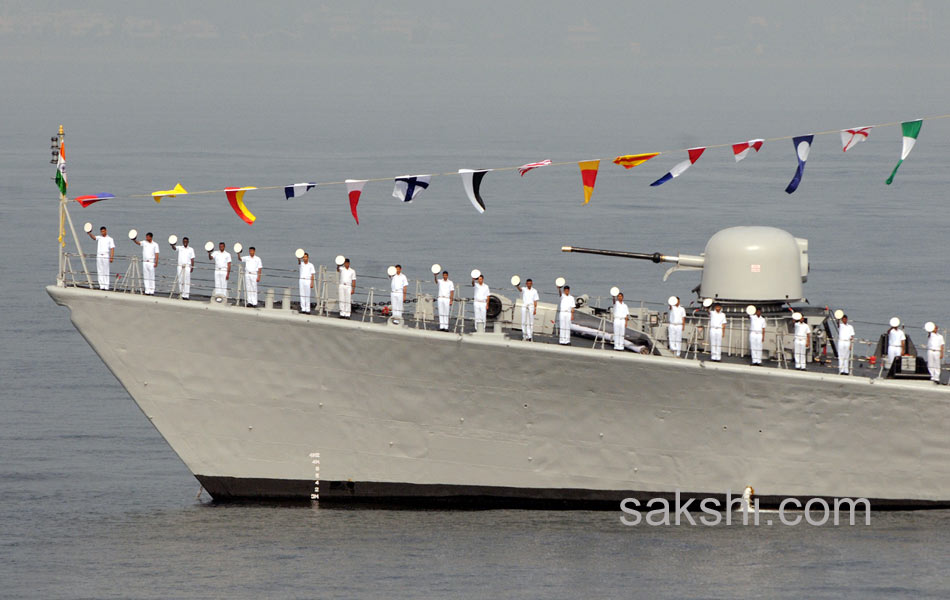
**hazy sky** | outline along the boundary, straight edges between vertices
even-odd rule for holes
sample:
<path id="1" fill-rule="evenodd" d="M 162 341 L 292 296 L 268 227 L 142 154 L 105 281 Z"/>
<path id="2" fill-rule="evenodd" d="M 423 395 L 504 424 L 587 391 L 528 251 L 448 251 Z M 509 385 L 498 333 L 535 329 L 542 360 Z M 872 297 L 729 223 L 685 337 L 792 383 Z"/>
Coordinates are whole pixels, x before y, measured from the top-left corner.
<path id="1" fill-rule="evenodd" d="M 546 158 L 566 161 L 808 133 L 950 113 L 950 4 L 941 1 L 689 2 L 368 2 L 60 2 L 0 1 L 0 105 L 6 110 L 0 140 L 7 176 L 0 179 L 0 195 L 11 207 L 33 206 L 52 197 L 47 141 L 59 123 L 67 125 L 70 191 L 140 194 L 182 183 L 190 189 L 216 190 L 226 185 L 265 185 L 446 172 L 462 167 L 500 167 Z M 835 135 L 816 139 L 804 185 L 791 199 L 799 210 L 789 215 L 790 198 L 783 191 L 795 166 L 791 143 L 774 144 L 738 169 L 727 149 L 710 150 L 689 176 L 657 189 L 647 185 L 681 158 L 667 155 L 629 174 L 611 166 L 602 170 L 592 206 L 580 210 L 577 168 L 554 169 L 526 178 L 493 176 L 486 191 L 499 209 L 475 219 L 456 181 L 437 185 L 411 210 L 392 205 L 391 186 L 378 184 L 364 193 L 367 217 L 356 230 L 339 190 L 329 189 L 291 207 L 274 191 L 250 199 L 260 217 L 252 230 L 220 210 L 222 199 L 209 195 L 156 205 L 149 200 L 103 203 L 82 215 L 169 228 L 200 219 L 221 228 L 208 235 L 253 235 L 273 247 L 298 220 L 376 249 L 417 247 L 390 230 L 450 227 L 456 239 L 480 235 L 483 228 L 523 231 L 526 224 L 539 224 L 551 202 L 566 209 L 578 233 L 569 240 L 539 233 L 532 251 L 554 266 L 550 251 L 563 241 L 652 249 L 700 250 L 711 229 L 703 201 L 713 192 L 734 200 L 721 225 L 748 222 L 778 224 L 817 241 L 826 233 L 812 223 L 848 212 L 852 238 L 864 240 L 847 261 L 894 258 L 865 230 L 878 228 L 891 206 L 931 206 L 943 188 L 950 120 L 925 123 L 922 139 L 895 186 L 882 185 L 901 148 L 898 127 L 881 129 L 857 152 L 843 156 Z M 938 244 L 945 227 L 928 209 L 915 208 L 906 233 Z M 655 225 L 633 245 L 626 234 L 649 216 Z M 826 265 L 840 248 L 815 242 L 815 257 Z M 625 218 L 603 241 L 602 223 Z M 459 256 L 474 252 L 453 238 Z"/>
<path id="2" fill-rule="evenodd" d="M 479 2 L 407 1 L 289 2 L 17 1 L 0 2 L 0 103 L 19 116 L 2 135 L 15 145 L 17 134 L 34 135 L 61 121 L 102 134 L 136 127 L 145 132 L 180 129 L 199 134 L 239 129 L 249 140 L 276 140 L 318 127 L 332 142 L 360 129 L 367 152 L 387 151 L 406 138 L 462 140 L 476 132 L 484 139 L 506 141 L 555 129 L 573 141 L 570 154 L 628 152 L 605 141 L 622 129 L 660 149 L 721 141 L 724 136 L 776 136 L 948 113 L 947 88 L 950 74 L 950 4 L 941 1 L 749 2 Z M 424 131 L 402 123 L 426 123 Z"/>
<path id="3" fill-rule="evenodd" d="M 19 116 L 3 134 L 12 145 L 61 121 L 73 132 L 98 135 L 179 131 L 203 135 L 228 131 L 263 144 L 316 130 L 333 144 L 359 130 L 366 153 L 395 151 L 400 142 L 450 141 L 456 149 L 469 136 L 502 143 L 555 131 L 572 141 L 570 148 L 537 148 L 544 152 L 570 151 L 569 157 L 628 152 L 609 138 L 622 133 L 663 149 L 741 137 L 776 136 L 947 113 L 947 83 L 950 79 L 950 7 L 941 1 L 791 2 L 476 2 L 166 2 L 61 2 L 8 0 L 0 4 L 0 101 Z"/>
<path id="4" fill-rule="evenodd" d="M 646 66 L 768 66 L 877 67 L 906 66 L 914 58 L 946 65 L 950 46 L 946 32 L 947 4 L 939 1 L 796 2 L 792 3 L 736 2 L 484 2 L 470 3 L 427 1 L 403 2 L 180 2 L 123 1 L 52 2 L 7 0 L 0 5 L 0 39 L 5 50 L 3 61 L 17 61 L 26 57 L 161 61 L 185 57 L 201 62 L 225 62 L 253 57 L 261 61 L 281 60 L 348 65 L 358 58 L 384 62 L 419 61 L 425 63 L 460 60 L 469 65 L 484 60 L 508 60 L 531 64 L 581 65 L 589 61 L 613 65 L 634 63 Z"/>
<path id="5" fill-rule="evenodd" d="M 594 102 L 640 101 L 639 109 L 651 102 L 675 100 L 677 104 L 751 105 L 783 98 L 791 109 L 812 102 L 877 106 L 912 96 L 919 104 L 943 103 L 950 58 L 948 4 L 940 1 L 792 2 L 476 2 L 219 2 L 60 2 L 8 0 L 0 4 L 0 72 L 4 75 L 3 98 L 15 102 L 21 93 L 121 94 L 128 88 L 160 94 L 176 86 L 228 86 L 233 93 L 245 88 L 284 85 L 283 92 L 345 88 L 366 93 L 424 93 L 451 83 L 463 95 L 482 97 L 494 90 L 502 97 L 525 92 L 524 107 L 564 96 L 588 97 Z"/>

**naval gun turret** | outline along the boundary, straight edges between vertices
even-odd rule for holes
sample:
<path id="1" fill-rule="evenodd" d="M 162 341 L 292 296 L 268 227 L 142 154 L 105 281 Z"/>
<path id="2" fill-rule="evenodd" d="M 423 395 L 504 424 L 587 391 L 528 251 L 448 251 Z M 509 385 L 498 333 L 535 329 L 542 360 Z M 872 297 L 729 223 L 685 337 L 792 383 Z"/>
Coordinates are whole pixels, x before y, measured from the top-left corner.
<path id="1" fill-rule="evenodd" d="M 790 306 L 804 300 L 803 285 L 809 273 L 808 242 L 781 229 L 763 226 L 739 226 L 721 230 L 709 238 L 702 255 L 643 253 L 563 246 L 561 251 L 621 257 L 661 263 L 674 263 L 664 276 L 664 281 L 675 271 L 701 271 L 701 284 L 694 290 L 704 306 L 688 310 L 683 336 L 687 346 L 695 352 L 706 346 L 708 313 L 713 302 L 718 302 L 729 318 L 725 336 L 729 356 L 745 356 L 749 349 L 746 312 L 750 304 L 761 310 L 767 322 L 763 354 L 783 360 L 791 351 L 794 326 L 793 312 L 800 312 L 814 332 L 810 354 L 818 355 L 820 339 L 834 339 L 827 309 L 807 306 Z M 638 314 L 632 319 L 635 327 L 662 343 L 668 336 L 664 313 L 656 311 L 649 314 Z"/>
<path id="2" fill-rule="evenodd" d="M 783 229 L 761 226 L 739 226 L 720 230 L 709 239 L 702 255 L 645 253 L 605 250 L 564 246 L 561 251 L 595 254 L 661 262 L 676 263 L 665 273 L 664 282 L 674 271 L 702 271 L 702 280 L 698 290 L 700 298 L 711 298 L 727 304 L 764 304 L 798 302 L 804 298 L 802 283 L 806 282 L 809 269 L 807 240 L 795 237 Z"/>

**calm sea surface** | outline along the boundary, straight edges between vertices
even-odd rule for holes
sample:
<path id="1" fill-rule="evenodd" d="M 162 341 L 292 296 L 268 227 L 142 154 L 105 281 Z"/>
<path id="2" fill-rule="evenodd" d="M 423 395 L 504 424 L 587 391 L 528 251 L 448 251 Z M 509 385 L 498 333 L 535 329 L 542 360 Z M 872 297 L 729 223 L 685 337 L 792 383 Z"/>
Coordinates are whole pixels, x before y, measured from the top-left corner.
<path id="1" fill-rule="evenodd" d="M 950 595 L 946 569 L 950 546 L 949 512 L 874 514 L 870 527 L 623 527 L 618 512 L 426 511 L 353 510 L 211 505 L 196 482 L 42 288 L 54 280 L 56 264 L 56 194 L 46 144 L 60 122 L 65 123 L 71 195 L 109 191 L 120 197 L 170 188 L 178 181 L 191 190 L 379 177 L 515 165 L 539 159 L 574 160 L 802 133 L 917 117 L 890 106 L 856 116 L 844 109 L 719 113 L 670 103 L 635 117 L 616 99 L 574 93 L 544 103 L 515 88 L 510 96 L 486 97 L 477 89 L 436 90 L 422 98 L 388 85 L 294 96 L 275 71 L 241 94 L 191 87 L 186 95 L 144 93 L 133 73 L 107 97 L 62 100 L 36 93 L 18 101 L 29 109 L 0 132 L 0 221 L 3 255 L 0 380 L 0 596 L 93 598 L 262 597 L 782 597 L 941 598 Z M 857 322 L 858 336 L 875 337 L 889 316 L 900 315 L 920 342 L 924 320 L 948 325 L 946 247 L 950 120 L 924 123 L 919 144 L 890 187 L 882 184 L 901 151 L 898 128 L 875 129 L 869 141 L 843 156 L 837 136 L 817 137 L 800 190 L 790 197 L 782 191 L 797 166 L 791 141 L 774 142 L 736 166 L 728 149 L 711 149 L 688 173 L 657 189 L 648 185 L 685 155 L 663 156 L 629 172 L 604 161 L 592 202 L 584 207 L 577 166 L 488 174 L 482 190 L 489 211 L 478 216 L 454 176 L 435 177 L 431 188 L 409 206 L 391 198 L 391 183 L 368 183 L 355 227 L 341 186 L 322 187 L 298 200 L 285 201 L 280 190 L 249 192 L 245 199 L 259 221 L 249 228 L 232 214 L 222 193 L 164 200 L 129 199 L 71 208 L 74 221 L 110 225 L 121 255 L 133 251 L 124 234 L 130 228 L 154 231 L 161 242 L 170 234 L 256 245 L 267 267 L 294 267 L 293 249 L 305 245 L 319 264 L 345 252 L 360 273 L 382 275 L 386 265 L 401 261 L 410 277 L 425 277 L 435 261 L 458 274 L 477 267 L 498 287 L 516 273 L 539 280 L 543 298 L 551 299 L 553 278 L 563 274 L 581 294 L 602 295 L 616 283 L 632 298 L 660 302 L 672 293 L 688 297 L 698 277 L 677 272 L 664 284 L 658 265 L 559 253 L 562 244 L 672 253 L 700 253 L 709 235 L 724 227 L 742 224 L 774 225 L 810 240 L 812 272 L 806 290 L 811 303 L 845 308 Z"/>

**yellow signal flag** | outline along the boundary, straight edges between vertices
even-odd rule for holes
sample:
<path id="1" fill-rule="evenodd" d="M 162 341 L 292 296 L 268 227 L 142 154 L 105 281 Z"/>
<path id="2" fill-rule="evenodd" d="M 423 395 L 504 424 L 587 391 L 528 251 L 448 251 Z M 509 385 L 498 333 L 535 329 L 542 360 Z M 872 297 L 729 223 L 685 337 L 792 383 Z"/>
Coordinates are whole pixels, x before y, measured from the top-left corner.
<path id="1" fill-rule="evenodd" d="M 186 195 L 189 193 L 182 186 L 179 182 L 173 189 L 169 190 L 162 190 L 156 191 L 151 194 L 154 200 L 159 204 L 163 197 L 175 197 L 179 195 Z"/>

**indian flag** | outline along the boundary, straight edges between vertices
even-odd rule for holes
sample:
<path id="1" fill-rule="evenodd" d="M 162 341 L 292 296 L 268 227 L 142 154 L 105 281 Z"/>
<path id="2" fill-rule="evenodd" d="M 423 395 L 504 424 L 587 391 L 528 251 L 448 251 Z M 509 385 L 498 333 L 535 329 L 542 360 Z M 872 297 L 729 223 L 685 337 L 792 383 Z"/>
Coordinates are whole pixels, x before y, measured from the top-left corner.
<path id="1" fill-rule="evenodd" d="M 57 161 L 57 171 L 55 177 L 56 183 L 60 191 L 61 195 L 65 196 L 67 192 L 68 184 L 67 180 L 65 154 L 64 147 L 64 141 L 61 141 Z"/>

